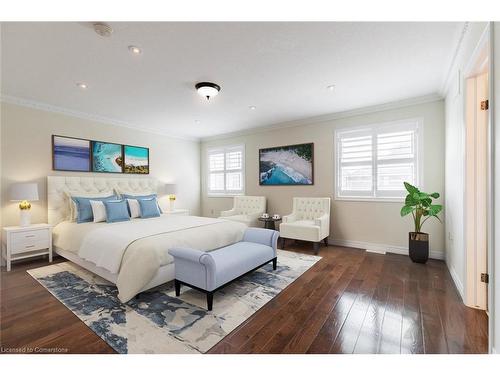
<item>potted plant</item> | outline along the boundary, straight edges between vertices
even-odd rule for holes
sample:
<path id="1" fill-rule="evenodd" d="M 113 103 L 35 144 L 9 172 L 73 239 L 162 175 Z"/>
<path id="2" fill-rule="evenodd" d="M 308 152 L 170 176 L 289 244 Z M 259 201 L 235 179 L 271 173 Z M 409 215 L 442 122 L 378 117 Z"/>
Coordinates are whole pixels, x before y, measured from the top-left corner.
<path id="1" fill-rule="evenodd" d="M 404 185 L 408 193 L 405 199 L 405 204 L 402 208 L 400 213 L 402 217 L 412 214 L 414 223 L 414 232 L 409 232 L 409 255 L 413 262 L 422 263 L 426 263 L 429 256 L 429 234 L 422 232 L 422 226 L 429 218 L 434 217 L 441 221 L 437 215 L 442 209 L 442 205 L 432 204 L 432 200 L 439 198 L 440 194 L 436 192 L 430 194 L 422 192 L 416 187 L 404 181 Z"/>

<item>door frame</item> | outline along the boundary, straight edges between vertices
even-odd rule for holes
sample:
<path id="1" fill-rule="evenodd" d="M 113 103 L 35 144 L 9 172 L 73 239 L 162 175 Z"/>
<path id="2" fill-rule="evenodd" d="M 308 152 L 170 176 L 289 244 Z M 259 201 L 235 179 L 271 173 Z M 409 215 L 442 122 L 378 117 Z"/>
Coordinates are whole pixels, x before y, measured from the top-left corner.
<path id="1" fill-rule="evenodd" d="M 493 271 L 495 246 L 494 241 L 494 227 L 495 223 L 494 212 L 494 150 L 494 105 L 493 107 L 494 99 L 493 81 L 494 83 L 493 70 L 493 23 L 489 21 L 475 48 L 468 62 L 461 78 L 462 87 L 466 87 L 467 79 L 471 77 L 476 69 L 480 61 L 481 55 L 486 49 L 488 56 L 488 99 L 490 104 L 488 112 L 488 129 L 487 152 L 488 169 L 487 184 L 487 206 L 491 208 L 487 211 L 487 260 L 488 264 L 487 271 L 489 275 L 488 291 L 487 295 L 488 315 L 488 341 L 489 353 L 492 352 L 492 340 L 494 333 L 494 318 L 495 314 L 494 309 L 495 305 L 494 296 L 494 275 Z M 467 122 L 466 116 L 467 102 L 467 94 L 465 91 L 463 98 L 464 150 L 466 150 L 466 138 L 465 138 Z M 465 214 L 463 220 L 463 240 L 464 246 L 463 250 L 464 260 L 467 260 L 466 223 Z M 464 180 L 464 197 L 463 212 L 466 213 L 466 189 L 465 191 L 466 180 Z M 467 289 L 468 279 L 467 268 L 465 268 L 464 287 L 465 292 Z M 467 177 L 466 168 L 466 159 L 464 156 L 463 163 L 463 167 L 464 179 Z"/>

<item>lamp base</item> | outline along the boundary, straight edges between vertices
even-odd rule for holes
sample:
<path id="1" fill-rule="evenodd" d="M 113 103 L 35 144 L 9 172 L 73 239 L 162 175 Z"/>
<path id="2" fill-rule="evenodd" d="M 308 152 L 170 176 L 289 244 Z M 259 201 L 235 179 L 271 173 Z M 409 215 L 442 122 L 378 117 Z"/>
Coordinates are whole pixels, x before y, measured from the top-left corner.
<path id="1" fill-rule="evenodd" d="M 175 200 L 169 200 L 169 211 L 172 212 L 174 211 Z"/>
<path id="2" fill-rule="evenodd" d="M 18 224 L 22 227 L 27 227 L 31 225 L 31 214 L 30 210 L 24 209 L 25 210 L 20 210 L 20 224 Z"/>

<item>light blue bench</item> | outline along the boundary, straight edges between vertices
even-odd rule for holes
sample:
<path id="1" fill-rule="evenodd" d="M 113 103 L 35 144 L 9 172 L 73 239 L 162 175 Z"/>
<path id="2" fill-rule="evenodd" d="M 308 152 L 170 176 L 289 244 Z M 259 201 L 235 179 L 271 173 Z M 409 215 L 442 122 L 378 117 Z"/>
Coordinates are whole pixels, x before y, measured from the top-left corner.
<path id="1" fill-rule="evenodd" d="M 180 288 L 182 284 L 206 293 L 208 311 L 212 310 L 214 293 L 231 282 L 259 268 L 272 261 L 274 271 L 277 266 L 277 242 L 280 232 L 272 230 L 257 228 L 247 228 L 241 241 L 237 243 L 208 252 L 189 248 L 173 248 L 168 251 L 174 257 L 175 265 L 175 286 L 176 296 L 180 296 Z"/>

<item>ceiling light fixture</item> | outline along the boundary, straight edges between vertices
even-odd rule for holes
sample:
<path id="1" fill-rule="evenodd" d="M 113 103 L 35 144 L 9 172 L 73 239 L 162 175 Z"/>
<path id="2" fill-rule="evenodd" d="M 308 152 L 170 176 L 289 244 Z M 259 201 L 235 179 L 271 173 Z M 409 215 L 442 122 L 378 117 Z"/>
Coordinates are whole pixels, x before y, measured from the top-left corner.
<path id="1" fill-rule="evenodd" d="M 330 85 L 326 87 L 328 88 L 327 89 L 330 91 L 334 91 L 335 87 L 335 85 Z"/>
<path id="2" fill-rule="evenodd" d="M 82 82 L 78 82 L 77 84 L 76 82 L 76 86 L 80 88 L 81 89 L 87 89 L 88 87 L 88 85 Z"/>
<path id="3" fill-rule="evenodd" d="M 221 90 L 220 86 L 214 83 L 208 82 L 200 82 L 195 85 L 195 87 L 198 93 L 202 96 L 207 98 L 207 100 L 210 100 L 210 98 L 215 96 L 218 95 L 219 91 Z"/>
<path id="4" fill-rule="evenodd" d="M 97 22 L 93 24 L 94 30 L 96 33 L 102 37 L 110 37 L 113 32 L 113 29 L 108 24 L 101 22 Z"/>
<path id="5" fill-rule="evenodd" d="M 137 55 L 138 55 L 142 53 L 142 51 L 139 47 L 131 45 L 128 48 L 131 53 Z"/>
<path id="6" fill-rule="evenodd" d="M 202 122 L 199 120 L 195 120 L 195 121 L 196 124 L 200 124 Z"/>
<path id="7" fill-rule="evenodd" d="M 252 110 L 256 110 L 256 106 L 252 106 L 254 105 L 248 107 L 250 108 L 248 109 Z"/>

